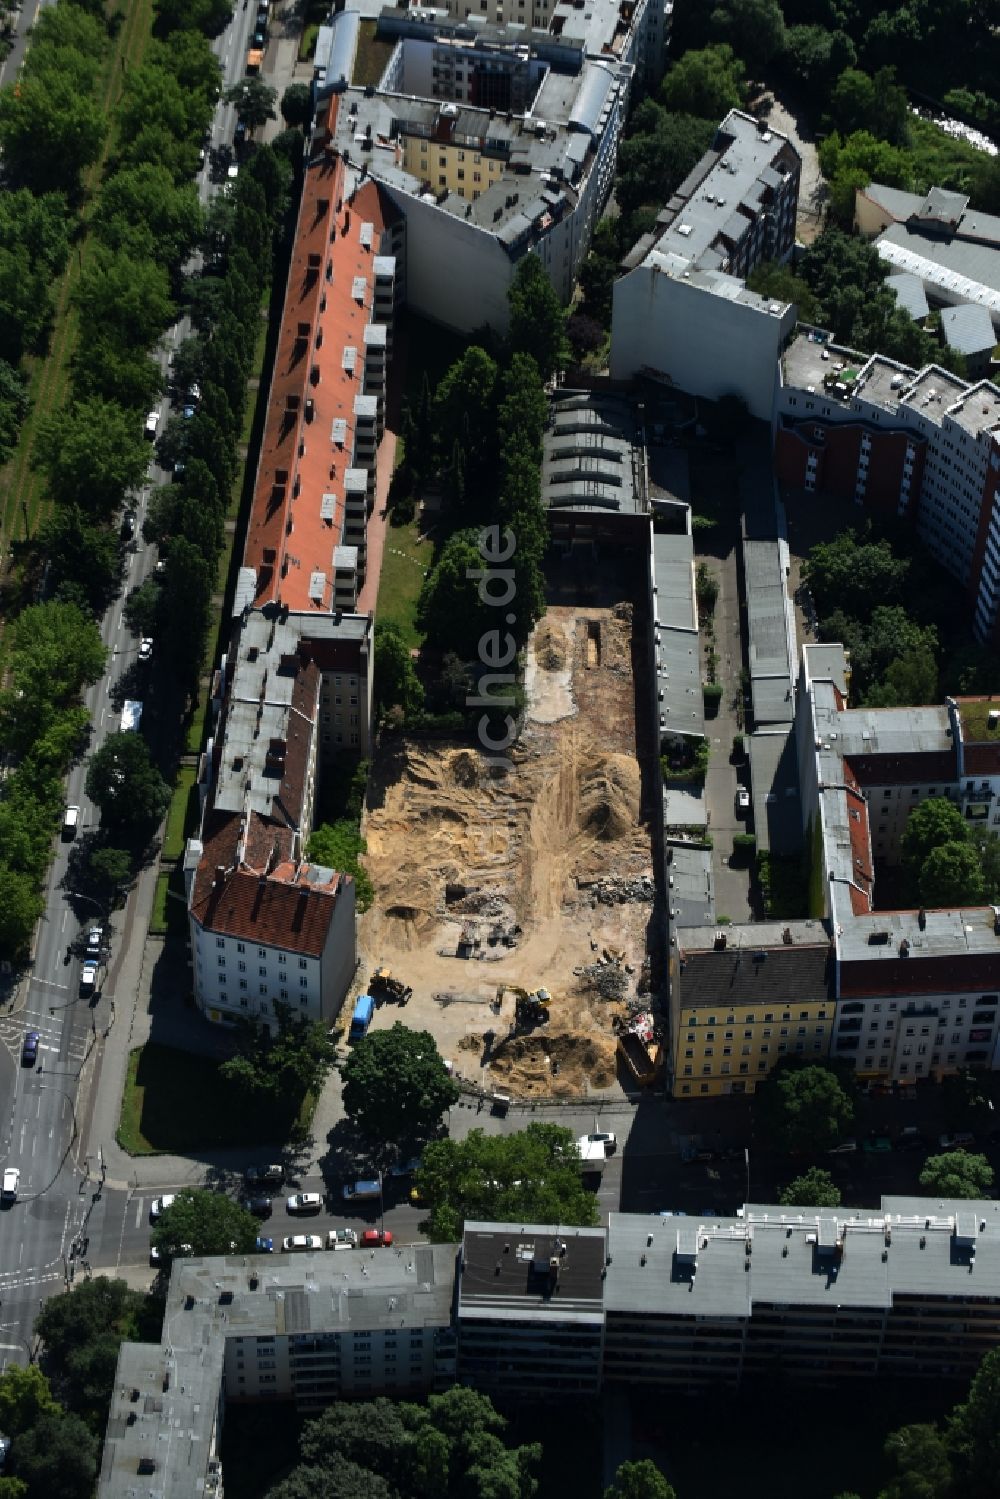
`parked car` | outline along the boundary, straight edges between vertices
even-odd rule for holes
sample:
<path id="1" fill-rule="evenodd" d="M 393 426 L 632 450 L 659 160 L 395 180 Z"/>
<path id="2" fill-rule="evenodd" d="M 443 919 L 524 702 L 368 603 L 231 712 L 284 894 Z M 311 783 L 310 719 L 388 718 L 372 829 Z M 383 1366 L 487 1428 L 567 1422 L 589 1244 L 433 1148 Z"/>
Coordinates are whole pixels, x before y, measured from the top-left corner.
<path id="1" fill-rule="evenodd" d="M 135 511 L 131 509 L 127 509 L 123 514 L 120 527 L 120 533 L 122 540 L 128 542 L 134 538 L 136 530 L 136 515 Z"/>
<path id="2" fill-rule="evenodd" d="M 284 1180 L 284 1167 L 279 1164 L 249 1166 L 245 1172 L 245 1181 L 249 1187 L 258 1184 L 281 1185 Z"/>
<path id="3" fill-rule="evenodd" d="M 272 1237 L 257 1237 L 255 1244 L 255 1251 L 259 1253 L 272 1253 L 274 1248 L 274 1243 Z"/>
<path id="4" fill-rule="evenodd" d="M 92 959 L 87 959 L 83 964 L 80 979 L 80 993 L 85 996 L 93 993 L 96 988 L 98 973 L 98 963 Z"/>
<path id="5" fill-rule="evenodd" d="M 352 1249 L 356 1247 L 358 1242 L 358 1235 L 354 1230 L 347 1228 L 329 1230 L 326 1239 L 326 1249 L 334 1251 Z"/>
<path id="6" fill-rule="evenodd" d="M 600 1143 L 604 1145 L 606 1155 L 613 1154 L 617 1148 L 617 1142 L 616 1135 L 612 1132 L 607 1132 L 597 1131 L 587 1135 L 588 1142 L 595 1144 Z"/>
<path id="7" fill-rule="evenodd" d="M 35 1029 L 27 1031 L 23 1040 L 21 1059 L 22 1065 L 33 1066 L 37 1060 L 40 1035 Z"/>
<path id="8" fill-rule="evenodd" d="M 381 1196 L 381 1182 L 376 1179 L 369 1179 L 344 1184 L 342 1191 L 343 1198 L 348 1201 L 376 1198 Z"/>
<path id="9" fill-rule="evenodd" d="M 62 829 L 62 837 L 64 841 L 72 840 L 75 836 L 79 825 L 80 809 L 78 805 L 68 805 L 65 811 Z"/>
<path id="10" fill-rule="evenodd" d="M 967 1149 L 975 1145 L 975 1136 L 969 1131 L 956 1131 L 950 1134 L 946 1133 L 939 1137 L 939 1146 L 942 1151 L 950 1151 L 958 1149 Z"/>
<path id="11" fill-rule="evenodd" d="M 361 1234 L 360 1243 L 360 1248 L 391 1247 L 394 1238 L 391 1230 L 368 1229 Z"/>
<path id="12" fill-rule="evenodd" d="M 900 1132 L 895 1141 L 895 1149 L 903 1151 L 926 1147 L 928 1141 L 916 1126 L 906 1126 Z"/>
<path id="13" fill-rule="evenodd" d="M 311 1234 L 299 1234 L 285 1237 L 282 1242 L 282 1248 L 284 1252 L 299 1252 L 321 1250 L 323 1246 L 323 1242 L 319 1235 Z"/>
<path id="14" fill-rule="evenodd" d="M 296 1214 L 303 1213 L 317 1213 L 321 1211 L 323 1204 L 322 1194 L 310 1192 L 292 1194 L 287 1198 L 286 1207 L 288 1212 Z"/>
<path id="15" fill-rule="evenodd" d="M 257 1217 L 264 1218 L 271 1216 L 272 1210 L 272 1199 L 265 1195 L 253 1195 L 246 1198 L 243 1203 L 244 1209 Z"/>
<path id="16" fill-rule="evenodd" d="M 151 440 L 155 438 L 158 430 L 160 415 L 158 409 L 153 409 L 148 412 L 145 423 L 145 435 L 147 439 Z"/>
<path id="17" fill-rule="evenodd" d="M 827 1151 L 827 1154 L 831 1154 L 852 1153 L 858 1151 L 858 1145 L 856 1140 L 850 1139 L 839 1143 Z"/>
<path id="18" fill-rule="evenodd" d="M 865 1153 L 881 1153 L 890 1152 L 892 1148 L 892 1143 L 890 1138 L 886 1136 L 871 1135 L 864 1140 L 862 1148 Z"/>
<path id="19" fill-rule="evenodd" d="M 138 660 L 141 662 L 147 662 L 152 658 L 154 641 L 151 637 L 141 637 L 138 649 Z"/>
<path id="20" fill-rule="evenodd" d="M 393 1178 L 405 1178 L 413 1174 L 422 1164 L 420 1156 L 415 1156 L 404 1162 L 398 1163 L 389 1168 L 388 1175 Z"/>
<path id="21" fill-rule="evenodd" d="M 96 959 L 100 952 L 103 940 L 103 927 L 100 923 L 89 929 L 87 934 L 86 945 L 88 956 L 92 956 Z"/>
<path id="22" fill-rule="evenodd" d="M 3 1171 L 2 1182 L 0 1189 L 0 1201 L 7 1203 L 12 1203 L 16 1201 L 18 1193 L 20 1170 L 16 1167 L 8 1167 Z"/>
<path id="23" fill-rule="evenodd" d="M 151 1220 L 156 1221 L 176 1200 L 176 1194 L 167 1194 L 153 1199 L 150 1208 L 150 1216 Z"/>
<path id="24" fill-rule="evenodd" d="M 750 795 L 748 790 L 743 787 L 738 787 L 735 794 L 734 809 L 737 816 L 743 815 L 749 811 L 750 807 Z"/>
<path id="25" fill-rule="evenodd" d="M 156 1246 L 151 1246 L 150 1253 L 150 1262 L 154 1265 L 161 1265 L 169 1263 L 173 1258 L 189 1257 L 194 1254 L 193 1245 L 183 1243 L 181 1244 L 161 1249 Z"/>

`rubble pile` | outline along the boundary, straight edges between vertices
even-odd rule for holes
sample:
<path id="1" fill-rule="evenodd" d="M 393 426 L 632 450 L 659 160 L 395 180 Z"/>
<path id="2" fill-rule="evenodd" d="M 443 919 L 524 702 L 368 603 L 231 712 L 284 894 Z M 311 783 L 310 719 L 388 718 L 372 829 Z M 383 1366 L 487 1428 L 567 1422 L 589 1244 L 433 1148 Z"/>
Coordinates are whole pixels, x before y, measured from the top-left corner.
<path id="1" fill-rule="evenodd" d="M 588 886 L 591 897 L 592 904 L 610 906 L 629 902 L 652 901 L 656 892 L 652 875 L 642 875 L 629 878 L 614 876 L 603 877 Z"/>

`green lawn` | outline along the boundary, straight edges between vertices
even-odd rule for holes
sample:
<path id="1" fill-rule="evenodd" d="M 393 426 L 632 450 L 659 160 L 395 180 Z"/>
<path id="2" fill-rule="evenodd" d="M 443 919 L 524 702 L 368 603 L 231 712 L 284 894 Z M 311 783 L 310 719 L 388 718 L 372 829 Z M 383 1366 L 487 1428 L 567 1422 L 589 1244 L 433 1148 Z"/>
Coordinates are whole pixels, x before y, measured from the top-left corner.
<path id="1" fill-rule="evenodd" d="M 134 1155 L 183 1152 L 214 1146 L 251 1146 L 279 1142 L 309 1127 L 315 1101 L 308 1095 L 296 1119 L 282 1129 L 275 1118 L 256 1104 L 250 1105 L 228 1091 L 219 1074 L 219 1062 L 151 1042 L 130 1052 L 117 1138 L 122 1148 Z"/>
<path id="2" fill-rule="evenodd" d="M 172 872 L 163 871 L 158 875 L 148 930 L 150 934 L 163 936 L 167 935 L 182 936 L 187 933 L 187 915 L 182 870 L 178 867 Z"/>
<path id="3" fill-rule="evenodd" d="M 196 787 L 197 771 L 195 767 L 182 766 L 178 771 L 171 803 L 168 813 L 161 854 L 162 859 L 175 860 L 182 858 L 187 835 L 195 828 L 198 801 Z"/>
<path id="4" fill-rule="evenodd" d="M 410 649 L 420 646 L 424 637 L 415 624 L 416 603 L 424 580 L 424 571 L 430 569 L 434 559 L 433 544 L 428 539 L 418 544 L 419 524 L 416 520 L 400 527 L 390 526 L 387 531 L 376 608 L 376 619 L 380 622 L 393 621 L 399 625 Z"/>
<path id="5" fill-rule="evenodd" d="M 377 20 L 362 20 L 360 24 L 359 37 L 353 77 L 353 83 L 360 86 L 377 85 L 392 53 L 394 42 L 376 40 Z"/>

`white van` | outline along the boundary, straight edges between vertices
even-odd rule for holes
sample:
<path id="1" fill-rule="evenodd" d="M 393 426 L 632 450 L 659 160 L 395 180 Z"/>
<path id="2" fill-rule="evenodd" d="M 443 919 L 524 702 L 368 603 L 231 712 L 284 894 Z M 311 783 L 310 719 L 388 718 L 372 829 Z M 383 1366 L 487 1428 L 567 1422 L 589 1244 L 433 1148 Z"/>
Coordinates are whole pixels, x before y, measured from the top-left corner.
<path id="1" fill-rule="evenodd" d="M 78 805 L 68 805 L 65 811 L 62 829 L 62 838 L 67 841 L 72 840 L 75 836 L 79 825 L 80 809 Z"/>

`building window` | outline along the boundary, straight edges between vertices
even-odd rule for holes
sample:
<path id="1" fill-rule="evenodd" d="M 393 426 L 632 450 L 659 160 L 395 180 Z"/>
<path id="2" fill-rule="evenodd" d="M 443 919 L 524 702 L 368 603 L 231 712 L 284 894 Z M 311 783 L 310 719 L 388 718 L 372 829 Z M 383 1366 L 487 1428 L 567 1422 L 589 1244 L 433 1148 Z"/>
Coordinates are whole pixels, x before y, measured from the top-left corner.
<path id="1" fill-rule="evenodd" d="M 237 953 L 245 953 L 245 944 L 241 942 L 237 942 L 236 947 Z"/>
<path id="2" fill-rule="evenodd" d="M 308 979 L 306 976 L 302 976 L 299 981 L 300 985 L 300 988 L 306 988 L 308 985 Z"/>
<path id="3" fill-rule="evenodd" d="M 246 979 L 239 979 L 239 988 L 244 991 L 248 989 L 248 984 Z"/>
<path id="4" fill-rule="evenodd" d="M 283 964 L 287 962 L 287 958 L 286 954 L 282 953 L 278 953 L 277 958 L 278 964 Z"/>
<path id="5" fill-rule="evenodd" d="M 306 969 L 307 965 L 307 960 L 301 957 L 298 961 L 298 965 L 300 969 Z"/>
<path id="6" fill-rule="evenodd" d="M 224 955 L 219 955 L 217 958 L 217 964 L 219 968 L 225 969 L 226 963 L 226 959 Z"/>
<path id="7" fill-rule="evenodd" d="M 289 993 L 287 989 L 279 989 L 279 1000 L 287 1002 L 289 997 Z"/>
<path id="8" fill-rule="evenodd" d="M 219 948 L 225 948 L 225 939 L 221 937 L 216 937 L 216 946 Z"/>

